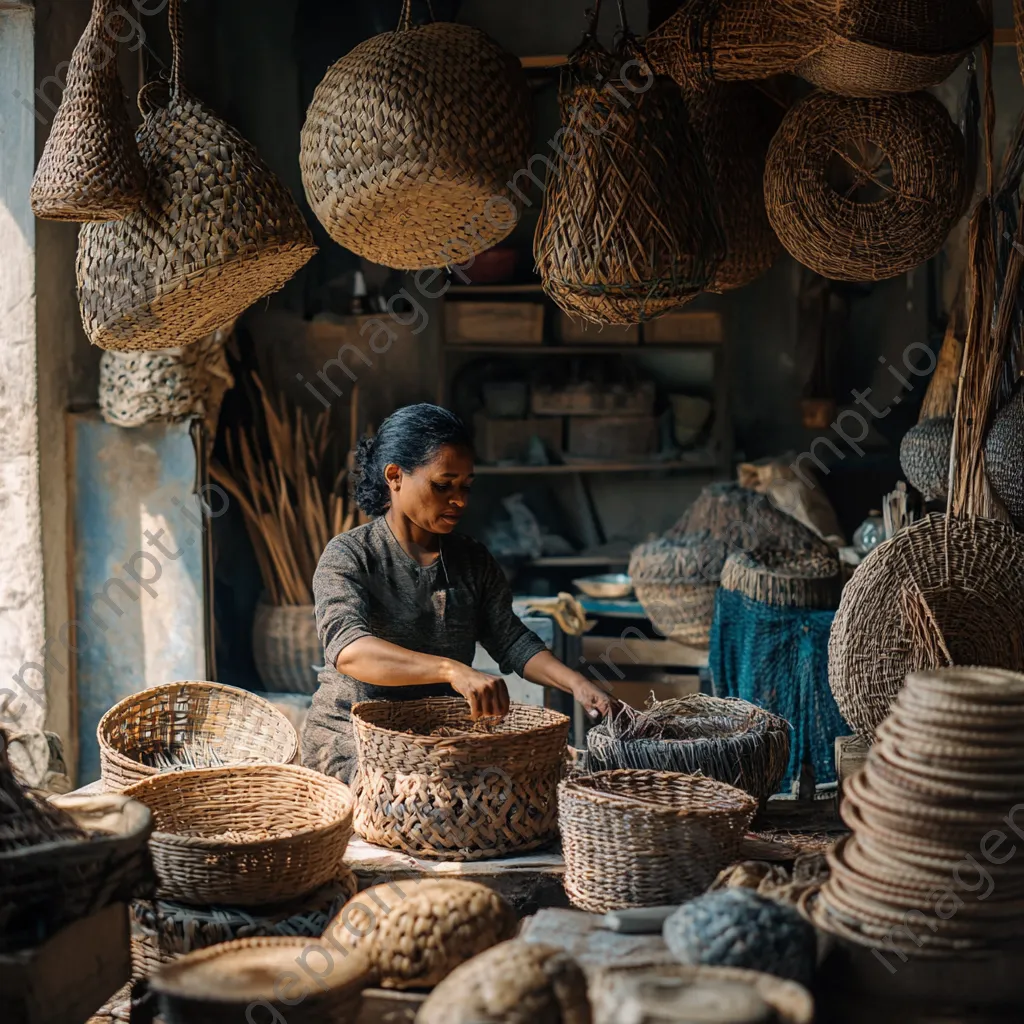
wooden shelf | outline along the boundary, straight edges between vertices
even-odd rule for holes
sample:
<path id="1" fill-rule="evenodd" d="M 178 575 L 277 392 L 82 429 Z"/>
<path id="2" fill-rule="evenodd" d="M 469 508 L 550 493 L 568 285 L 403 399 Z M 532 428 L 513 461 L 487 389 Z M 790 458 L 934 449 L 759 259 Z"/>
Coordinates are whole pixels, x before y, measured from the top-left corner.
<path id="1" fill-rule="evenodd" d="M 714 471 L 718 466 L 718 462 L 709 454 L 699 459 L 685 460 L 603 462 L 599 461 L 548 465 L 497 465 L 477 464 L 475 470 L 476 476 L 493 475 L 544 475 L 642 472 L 652 472 L 668 470 L 701 472 Z"/>
<path id="2" fill-rule="evenodd" d="M 695 342 L 638 344 L 532 344 L 496 343 L 473 343 L 445 344 L 444 349 L 450 352 L 459 352 L 556 356 L 639 354 L 714 349 L 721 346 L 718 342 Z"/>

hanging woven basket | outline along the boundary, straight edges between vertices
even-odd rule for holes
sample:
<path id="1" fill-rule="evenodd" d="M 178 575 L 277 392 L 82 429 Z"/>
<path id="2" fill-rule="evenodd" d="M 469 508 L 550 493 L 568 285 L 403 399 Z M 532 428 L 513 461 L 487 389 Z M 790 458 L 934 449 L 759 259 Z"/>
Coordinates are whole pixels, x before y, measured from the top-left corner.
<path id="1" fill-rule="evenodd" d="M 861 735 L 871 735 L 885 718 L 909 671 L 953 665 L 982 665 L 1019 671 L 1024 669 L 1024 540 L 1008 525 L 981 518 L 964 520 L 933 514 L 905 529 L 871 553 L 858 568 L 844 590 L 829 642 L 829 683 L 844 718 Z"/>
<path id="2" fill-rule="evenodd" d="M 850 99 L 816 91 L 789 111 L 769 148 L 764 184 L 768 217 L 783 246 L 801 263 L 829 279 L 847 281 L 879 281 L 907 272 L 937 253 L 962 212 L 965 186 L 963 138 L 939 100 L 926 93 L 880 99 Z M 877 189 L 881 197 L 862 202 L 855 197 L 865 185 Z M 885 171 L 886 160 L 891 168 L 891 181 Z"/>
<path id="3" fill-rule="evenodd" d="M 279 289 L 316 251 L 311 234 L 292 196 L 244 138 L 185 91 L 180 83 L 181 43 L 178 0 L 168 5 L 174 50 L 170 88 L 152 82 L 141 91 L 138 102 L 146 118 L 137 136 L 149 183 L 143 207 L 117 222 L 87 225 L 81 230 L 76 268 L 81 312 L 86 332 L 93 343 L 108 350 L 157 350 L 188 345 L 224 326 L 263 296 Z"/>
<path id="4" fill-rule="evenodd" d="M 333 240 L 368 260 L 394 268 L 410 270 L 472 262 L 474 256 L 505 238 L 517 223 L 522 195 L 514 185 L 514 174 L 528 165 L 531 124 L 529 88 L 519 63 L 478 28 L 447 22 L 411 26 L 411 3 L 406 0 L 399 29 L 367 39 L 332 66 L 317 88 L 302 129 L 300 163 L 307 200 Z"/>
<path id="5" fill-rule="evenodd" d="M 914 92 L 943 82 L 990 30 L 977 0 L 840 0 L 817 0 L 824 37 L 813 52 L 796 65 L 796 73 L 823 89 L 842 95 L 868 97 Z"/>
<path id="6" fill-rule="evenodd" d="M 559 96 L 564 130 L 555 166 L 550 174 L 534 242 L 534 258 L 546 292 L 563 311 L 595 323 L 626 324 L 647 321 L 691 300 L 712 281 L 726 248 L 712 182 L 677 86 L 669 79 L 652 74 L 637 40 L 629 33 L 621 3 L 622 41 L 614 55 L 599 47 L 595 35 L 601 5 L 596 3 L 589 33 L 571 56 Z"/>
<path id="7" fill-rule="evenodd" d="M 985 458 L 986 472 L 990 483 L 1016 524 L 1024 525 L 1024 386 L 1019 381 L 1010 399 L 996 416 L 985 442 Z"/>
<path id="8" fill-rule="evenodd" d="M 909 483 L 929 502 L 945 498 L 948 490 L 950 453 L 953 431 L 952 416 L 943 416 L 922 421 L 910 429 L 903 437 L 900 448 L 901 468 Z"/>
<path id="9" fill-rule="evenodd" d="M 39 218 L 80 222 L 117 220 L 137 209 L 145 192 L 145 171 L 131 127 L 118 74 L 117 39 L 123 38 L 126 25 L 125 9 L 119 0 L 93 0 L 92 16 L 72 54 L 63 94 L 32 183 L 30 198 L 32 210 Z"/>

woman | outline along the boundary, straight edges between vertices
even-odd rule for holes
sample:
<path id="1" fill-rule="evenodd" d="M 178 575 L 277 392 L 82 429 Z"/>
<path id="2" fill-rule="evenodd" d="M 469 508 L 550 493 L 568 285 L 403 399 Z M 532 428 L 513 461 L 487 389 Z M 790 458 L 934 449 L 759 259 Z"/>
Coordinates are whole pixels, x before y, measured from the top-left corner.
<path id="1" fill-rule="evenodd" d="M 356 500 L 373 521 L 334 538 L 326 547 L 313 579 L 316 617 L 326 662 L 303 733 L 304 764 L 348 783 L 355 772 L 355 750 L 350 707 L 360 700 L 400 700 L 461 695 L 469 704 L 473 719 L 507 713 L 510 699 L 503 679 L 470 668 L 479 641 L 506 673 L 514 672 L 533 682 L 571 693 L 594 718 L 609 711 L 609 698 L 602 689 L 559 662 L 512 611 L 511 593 L 500 567 L 482 543 L 453 533 L 466 507 L 474 472 L 471 442 L 464 424 L 452 413 L 435 405 L 421 404 L 402 408 L 384 421 L 376 437 L 359 442 Z"/>

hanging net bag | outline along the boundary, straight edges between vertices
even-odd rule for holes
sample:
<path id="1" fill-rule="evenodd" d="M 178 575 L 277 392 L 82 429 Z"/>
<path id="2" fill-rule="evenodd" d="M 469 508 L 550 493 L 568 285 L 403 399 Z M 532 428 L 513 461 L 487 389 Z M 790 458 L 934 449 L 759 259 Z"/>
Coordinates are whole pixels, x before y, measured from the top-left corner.
<path id="1" fill-rule="evenodd" d="M 724 251 L 724 240 L 710 176 L 679 90 L 671 80 L 653 74 L 642 47 L 628 29 L 623 6 L 618 4 L 623 31 L 615 54 L 602 49 L 595 36 L 600 10 L 598 1 L 582 44 L 570 57 L 559 94 L 563 129 L 556 165 L 550 172 L 534 243 L 534 255 L 545 291 L 562 310 L 595 323 L 624 324 L 648 321 L 692 299 L 712 281 Z"/>
<path id="2" fill-rule="evenodd" d="M 85 225 L 80 234 L 76 268 L 81 316 L 91 342 L 106 350 L 157 350 L 188 345 L 228 324 L 259 299 L 281 288 L 317 251 L 296 202 L 275 174 L 261 161 L 253 146 L 183 89 L 180 79 L 182 48 L 178 0 L 171 0 L 168 10 L 174 53 L 169 86 L 152 81 L 138 95 L 145 120 L 136 137 L 149 182 L 142 206 L 117 222 Z"/>
<path id="3" fill-rule="evenodd" d="M 516 172 L 528 167 L 531 134 L 530 95 L 521 65 L 481 30 L 452 22 L 411 25 L 411 0 L 405 0 L 399 29 L 366 39 L 331 67 L 316 90 L 301 133 L 300 167 L 307 198 L 318 219 L 333 239 L 361 257 L 389 267 L 410 270 L 471 262 L 474 256 L 508 236 L 518 220 L 522 194 L 516 186 Z"/>

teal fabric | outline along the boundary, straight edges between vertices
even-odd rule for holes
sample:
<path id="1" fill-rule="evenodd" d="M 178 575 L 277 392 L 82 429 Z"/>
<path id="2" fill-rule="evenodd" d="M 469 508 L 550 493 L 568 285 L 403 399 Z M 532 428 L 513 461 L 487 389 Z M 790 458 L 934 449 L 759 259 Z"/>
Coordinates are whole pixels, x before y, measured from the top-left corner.
<path id="1" fill-rule="evenodd" d="M 817 787 L 834 785 L 837 779 L 834 755 L 834 738 L 851 734 L 840 713 L 828 683 L 828 640 L 835 612 L 770 606 L 753 600 L 740 593 L 719 587 L 710 639 L 709 667 L 717 696 L 741 698 L 785 718 L 792 726 L 790 763 L 780 791 L 791 792 L 798 783 L 803 763 L 812 765 Z"/>

